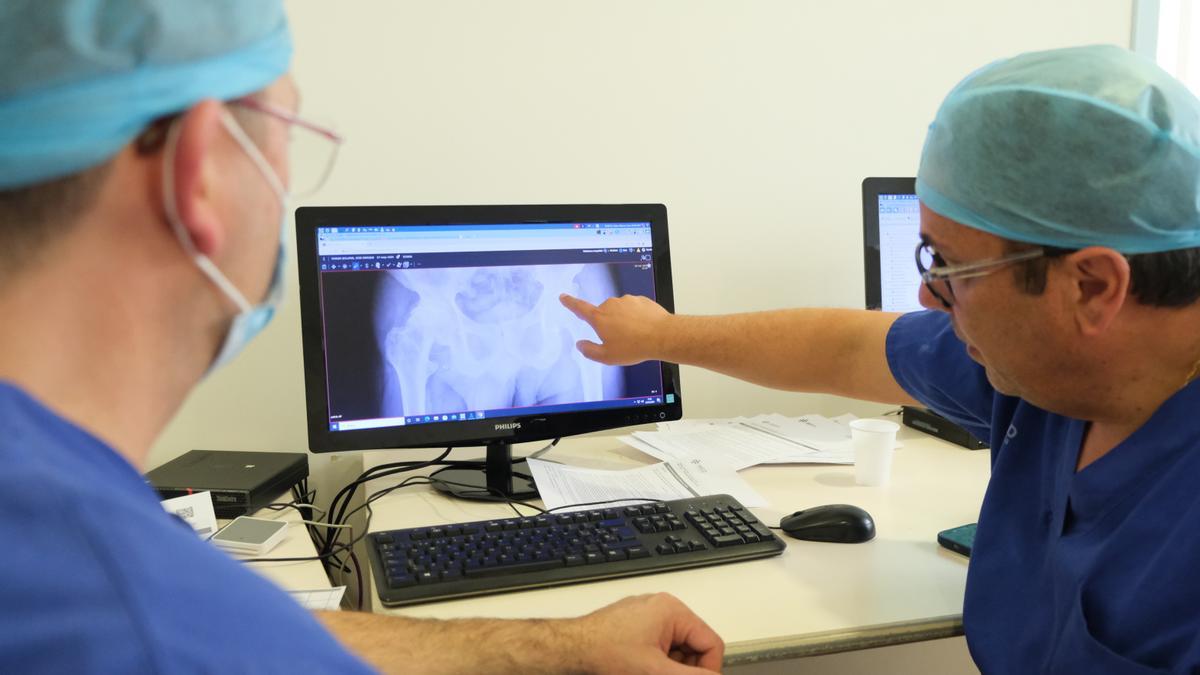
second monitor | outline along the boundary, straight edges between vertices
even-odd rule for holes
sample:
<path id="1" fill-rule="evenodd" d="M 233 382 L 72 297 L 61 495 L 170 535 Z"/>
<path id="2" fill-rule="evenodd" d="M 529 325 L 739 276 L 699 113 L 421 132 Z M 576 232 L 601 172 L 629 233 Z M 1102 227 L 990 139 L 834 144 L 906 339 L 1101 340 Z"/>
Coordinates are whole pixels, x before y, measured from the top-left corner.
<path id="1" fill-rule="evenodd" d="M 512 463 L 511 444 L 682 417 L 682 404 L 677 365 L 651 361 L 626 367 L 606 366 L 585 359 L 575 347 L 577 339 L 597 339 L 590 327 L 559 304 L 559 295 L 566 292 L 596 304 L 623 294 L 646 295 L 673 312 L 666 208 L 659 204 L 625 205 L 306 207 L 296 211 L 309 444 L 313 452 L 437 446 L 487 445 L 486 469 L 442 471 L 439 487 L 463 497 L 532 497 L 536 490 L 525 466 Z"/>

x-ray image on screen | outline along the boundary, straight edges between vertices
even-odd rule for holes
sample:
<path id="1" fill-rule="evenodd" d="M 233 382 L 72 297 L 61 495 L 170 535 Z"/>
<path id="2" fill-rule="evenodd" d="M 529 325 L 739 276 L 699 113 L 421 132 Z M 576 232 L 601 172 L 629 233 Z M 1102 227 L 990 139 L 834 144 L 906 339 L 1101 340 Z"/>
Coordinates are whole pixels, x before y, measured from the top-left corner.
<path id="1" fill-rule="evenodd" d="M 607 298 L 628 293 L 654 295 L 650 267 L 615 263 L 558 264 L 396 269 L 329 274 L 324 281 L 331 406 L 344 419 L 403 417 L 462 411 L 503 409 L 620 399 L 660 388 L 657 366 L 623 368 L 602 365 L 582 357 L 575 345 L 579 339 L 598 340 L 590 327 L 563 307 L 557 298 L 565 292 L 598 304 Z M 333 377 L 333 373 L 358 373 L 357 378 Z"/>
<path id="2" fill-rule="evenodd" d="M 384 378 L 383 416 L 402 416 L 440 412 L 535 406 L 624 397 L 620 369 L 604 366 L 584 358 L 575 347 L 576 339 L 596 337 L 587 324 L 570 314 L 557 299 L 563 291 L 601 301 L 616 292 L 612 271 L 604 264 L 390 270 L 379 295 L 374 320 L 375 332 L 390 371 Z"/>

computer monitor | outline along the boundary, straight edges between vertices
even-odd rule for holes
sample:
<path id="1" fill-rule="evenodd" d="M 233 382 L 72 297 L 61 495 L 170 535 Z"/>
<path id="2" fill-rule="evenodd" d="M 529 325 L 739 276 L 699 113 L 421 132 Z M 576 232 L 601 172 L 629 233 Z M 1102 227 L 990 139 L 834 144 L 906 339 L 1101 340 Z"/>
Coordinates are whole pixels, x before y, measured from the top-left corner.
<path id="1" fill-rule="evenodd" d="M 915 249 L 920 239 L 919 201 L 915 192 L 915 179 L 899 177 L 865 178 L 862 185 L 863 207 L 866 305 L 868 309 L 880 309 L 891 312 L 905 312 L 922 310 L 918 300 L 920 281 L 914 262 Z"/>
<path id="2" fill-rule="evenodd" d="M 646 295 L 673 312 L 666 208 L 660 204 L 625 205 L 303 207 L 296 211 L 297 239 L 309 447 L 314 453 L 392 448 L 487 446 L 485 467 L 439 471 L 437 488 L 466 498 L 532 497 L 537 491 L 526 466 L 512 462 L 512 444 L 682 417 L 682 399 L 677 365 L 655 361 L 625 367 L 607 366 L 585 359 L 575 346 L 578 339 L 598 340 L 592 329 L 558 302 L 562 292 L 599 304 L 611 296 Z"/>

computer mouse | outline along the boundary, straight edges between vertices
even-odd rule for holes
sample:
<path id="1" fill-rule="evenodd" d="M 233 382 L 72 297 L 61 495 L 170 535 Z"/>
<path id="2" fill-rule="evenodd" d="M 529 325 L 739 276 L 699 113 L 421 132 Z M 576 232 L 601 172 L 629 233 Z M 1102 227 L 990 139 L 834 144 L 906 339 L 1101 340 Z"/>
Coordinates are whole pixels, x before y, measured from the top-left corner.
<path id="1" fill-rule="evenodd" d="M 872 517 L 864 510 L 856 506 L 844 504 L 834 504 L 814 507 L 794 513 L 781 519 L 780 527 L 785 534 L 793 538 L 809 541 L 843 543 L 861 543 L 873 539 L 875 535 L 875 526 Z"/>

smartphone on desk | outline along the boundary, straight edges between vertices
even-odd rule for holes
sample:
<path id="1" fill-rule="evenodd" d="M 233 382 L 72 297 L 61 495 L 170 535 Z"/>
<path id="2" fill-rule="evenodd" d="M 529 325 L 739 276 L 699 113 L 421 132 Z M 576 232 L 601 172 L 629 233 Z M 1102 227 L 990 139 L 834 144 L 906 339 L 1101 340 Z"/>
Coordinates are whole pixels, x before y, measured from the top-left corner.
<path id="1" fill-rule="evenodd" d="M 976 523 L 973 523 L 949 529 L 939 532 L 937 536 L 938 543 L 949 550 L 959 553 L 965 556 L 970 557 L 976 530 Z"/>

